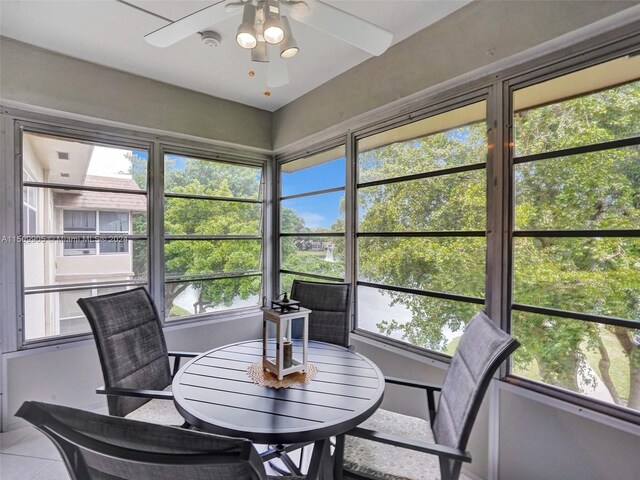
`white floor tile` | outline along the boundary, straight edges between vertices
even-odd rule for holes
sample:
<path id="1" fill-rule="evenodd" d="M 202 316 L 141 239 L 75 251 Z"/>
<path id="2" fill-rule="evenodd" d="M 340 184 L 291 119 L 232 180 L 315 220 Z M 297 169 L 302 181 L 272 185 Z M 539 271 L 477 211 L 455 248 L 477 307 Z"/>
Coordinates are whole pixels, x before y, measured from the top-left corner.
<path id="1" fill-rule="evenodd" d="M 26 436 L 5 449 L 1 453 L 16 455 L 28 456 L 48 460 L 62 460 L 54 444 L 43 434 L 34 428 L 33 428 L 32 431 Z"/>
<path id="2" fill-rule="evenodd" d="M 49 464 L 45 469 L 35 476 L 32 480 L 71 480 L 69 475 L 66 467 L 63 462 L 59 461 L 54 461 Z"/>
<path id="3" fill-rule="evenodd" d="M 0 433 L 0 453 L 4 453 L 7 448 L 15 444 L 21 440 L 25 438 L 31 433 L 35 431 L 35 427 L 27 426 L 22 428 L 21 428 L 2 433 Z"/>
<path id="4" fill-rule="evenodd" d="M 47 468 L 53 462 L 50 460 L 14 455 L 4 454 L 0 454 L 0 478 L 3 480 L 30 480 L 35 476 Z"/>

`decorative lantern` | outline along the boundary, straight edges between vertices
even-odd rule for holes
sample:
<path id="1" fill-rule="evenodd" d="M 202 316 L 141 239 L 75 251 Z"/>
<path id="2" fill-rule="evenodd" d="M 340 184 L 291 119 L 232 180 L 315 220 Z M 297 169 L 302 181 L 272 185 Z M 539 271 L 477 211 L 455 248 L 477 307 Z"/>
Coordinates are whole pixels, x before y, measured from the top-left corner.
<path id="1" fill-rule="evenodd" d="M 263 307 L 263 367 L 277 376 L 278 380 L 282 380 L 286 375 L 306 371 L 307 365 L 308 335 L 308 322 L 310 310 L 300 307 L 298 302 L 290 300 L 284 303 L 295 302 L 292 308 L 282 307 L 273 302 L 271 309 Z M 293 346 L 301 347 L 301 351 L 294 352 Z M 294 341 L 291 335 L 295 332 L 297 337 Z"/>

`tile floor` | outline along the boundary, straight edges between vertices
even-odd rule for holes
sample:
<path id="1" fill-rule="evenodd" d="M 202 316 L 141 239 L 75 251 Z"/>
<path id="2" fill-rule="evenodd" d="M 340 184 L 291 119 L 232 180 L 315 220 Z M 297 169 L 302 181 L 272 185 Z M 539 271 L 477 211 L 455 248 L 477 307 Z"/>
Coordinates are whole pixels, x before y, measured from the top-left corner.
<path id="1" fill-rule="evenodd" d="M 0 480 L 69 480 L 70 478 L 57 450 L 51 441 L 33 427 L 29 426 L 0 434 Z M 268 474 L 276 474 L 271 469 L 267 466 Z M 460 480 L 469 480 L 465 476 L 461 475 Z M 311 452 L 305 453 L 307 460 Z M 345 475 L 345 480 L 349 479 Z"/>

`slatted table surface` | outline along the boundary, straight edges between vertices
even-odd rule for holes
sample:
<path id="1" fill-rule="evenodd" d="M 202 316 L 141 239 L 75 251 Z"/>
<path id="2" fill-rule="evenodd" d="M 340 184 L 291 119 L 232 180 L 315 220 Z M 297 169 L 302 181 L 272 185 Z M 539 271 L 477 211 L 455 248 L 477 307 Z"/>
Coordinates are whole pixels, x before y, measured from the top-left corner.
<path id="1" fill-rule="evenodd" d="M 318 367 L 317 377 L 308 384 L 296 387 L 275 389 L 254 384 L 247 374 L 247 368 L 253 363 L 261 360 L 262 348 L 261 340 L 253 340 L 220 347 L 205 353 L 184 365 L 174 378 L 172 386 L 175 406 L 189 423 L 206 431 L 225 435 L 245 437 L 257 443 L 270 444 L 285 444 L 315 441 L 346 432 L 368 418 L 378 407 L 382 400 L 384 389 L 384 377 L 376 365 L 362 355 L 341 347 L 309 340 L 308 361 Z M 294 353 L 301 348 L 294 343 Z"/>

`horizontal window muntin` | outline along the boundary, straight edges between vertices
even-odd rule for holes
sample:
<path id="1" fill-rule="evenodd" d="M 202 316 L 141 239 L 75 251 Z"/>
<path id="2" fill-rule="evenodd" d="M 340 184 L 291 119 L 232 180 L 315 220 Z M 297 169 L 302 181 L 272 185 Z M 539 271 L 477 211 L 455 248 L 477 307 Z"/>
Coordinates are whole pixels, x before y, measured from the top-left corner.
<path id="1" fill-rule="evenodd" d="M 401 231 L 381 232 L 377 231 L 357 232 L 356 237 L 368 238 L 373 237 L 486 237 L 486 231 L 474 230 L 464 231 L 466 230 L 458 230 L 456 231 Z"/>
<path id="2" fill-rule="evenodd" d="M 635 329 L 640 329 L 640 320 L 632 320 L 623 318 L 586 313 L 545 307 L 522 304 L 517 303 L 513 303 L 511 307 L 512 311 L 518 311 L 542 315 L 547 315 L 555 317 L 590 322 Z"/>
<path id="3" fill-rule="evenodd" d="M 388 285 L 369 282 L 359 280 L 355 283 L 362 286 L 402 293 L 407 293 L 415 295 L 425 296 L 440 299 L 484 305 L 486 300 L 483 298 L 435 291 Z"/>
<path id="4" fill-rule="evenodd" d="M 640 135 L 623 139 L 591 144 L 582 146 L 549 151 L 529 155 L 517 156 L 513 156 L 513 164 L 518 164 L 532 162 L 554 158 L 566 157 L 579 154 L 596 152 L 613 149 L 640 145 Z"/>
<path id="5" fill-rule="evenodd" d="M 279 235 L 282 237 L 344 237 L 346 234 L 339 232 L 324 232 L 284 232 Z"/>
<path id="6" fill-rule="evenodd" d="M 247 270 L 245 271 L 234 271 L 211 274 L 178 275 L 167 275 L 165 279 L 165 283 L 191 283 L 197 281 L 204 281 L 226 279 L 261 276 L 263 272 L 256 270 Z"/>
<path id="7" fill-rule="evenodd" d="M 236 197 L 214 196 L 216 195 L 195 194 L 172 193 L 164 193 L 165 198 L 174 198 L 191 199 L 198 200 L 196 199 L 206 200 L 226 202 L 235 202 L 242 203 L 261 204 L 265 202 L 261 199 Z"/>
<path id="8" fill-rule="evenodd" d="M 139 280 L 113 281 L 100 282 L 82 283 L 55 284 L 47 286 L 27 287 L 24 288 L 24 294 L 27 295 L 41 293 L 59 292 L 68 291 L 84 290 L 88 288 L 103 288 L 135 286 L 144 286 L 148 285 L 148 281 L 144 279 Z"/>
<path id="9" fill-rule="evenodd" d="M 262 240 L 262 236 L 258 235 L 245 234 L 233 235 L 210 235 L 204 234 L 200 235 L 196 234 L 192 235 L 186 234 L 184 235 L 165 235 L 164 240 L 168 242 L 173 241 L 214 241 L 235 240 L 239 241 L 246 240 Z"/>
<path id="10" fill-rule="evenodd" d="M 401 176 L 391 178 L 365 182 L 356 183 L 356 188 L 364 188 L 374 186 L 385 185 L 424 179 L 427 178 L 436 177 L 477 170 L 481 170 L 486 168 L 486 162 L 481 162 L 460 166 L 436 170 Z"/>
<path id="11" fill-rule="evenodd" d="M 71 185 L 56 183 L 42 182 L 30 181 L 26 181 L 22 183 L 26 187 L 48 188 L 52 189 L 70 191 L 77 191 L 81 192 L 83 191 L 94 192 L 115 193 L 137 195 L 147 195 L 147 190 L 127 189 L 120 188 L 100 187 L 84 185 Z"/>
<path id="12" fill-rule="evenodd" d="M 280 269 L 279 272 L 282 274 L 293 275 L 310 278 L 324 280 L 332 282 L 344 282 L 344 277 L 336 277 L 317 274 L 308 273 L 284 269 Z"/>
<path id="13" fill-rule="evenodd" d="M 550 237 L 554 238 L 559 237 L 565 237 L 570 238 L 579 237 L 596 238 L 603 237 L 607 238 L 612 237 L 619 237 L 623 238 L 630 237 L 640 237 L 640 230 L 636 229 L 623 229 L 619 230 L 515 230 L 510 234 L 514 237 Z"/>
<path id="14" fill-rule="evenodd" d="M 279 197 L 280 201 L 298 198 L 302 198 L 312 196 L 343 191 L 346 191 L 345 187 L 337 187 L 333 188 L 319 190 L 315 190 L 307 192 L 295 194 L 284 196 Z"/>

